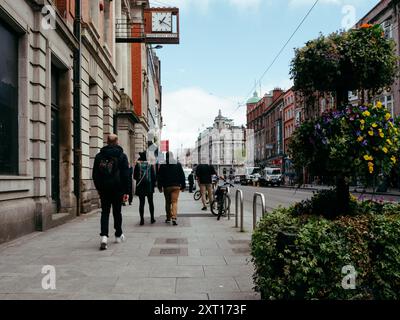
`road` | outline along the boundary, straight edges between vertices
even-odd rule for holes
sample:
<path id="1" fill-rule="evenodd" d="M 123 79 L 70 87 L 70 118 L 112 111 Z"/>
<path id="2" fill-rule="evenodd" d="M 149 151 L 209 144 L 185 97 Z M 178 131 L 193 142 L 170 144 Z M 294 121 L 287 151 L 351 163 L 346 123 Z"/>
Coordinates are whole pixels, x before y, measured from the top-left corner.
<path id="1" fill-rule="evenodd" d="M 244 206 L 246 211 L 252 211 L 253 199 L 254 193 L 258 192 L 264 194 L 266 202 L 266 206 L 267 212 L 280 206 L 286 207 L 292 205 L 297 202 L 307 199 L 312 198 L 314 190 L 300 189 L 269 187 L 255 187 L 249 186 L 235 185 L 235 188 L 231 189 L 232 200 L 234 200 L 236 190 L 239 189 L 243 191 L 244 197 Z M 357 193 L 353 193 L 356 197 L 364 199 L 372 199 L 373 197 L 376 199 L 382 199 L 386 201 L 391 201 L 400 202 L 400 196 L 388 195 L 383 196 L 379 195 L 363 194 Z M 260 200 L 257 201 L 260 203 Z M 233 207 L 234 209 L 234 202 Z"/>

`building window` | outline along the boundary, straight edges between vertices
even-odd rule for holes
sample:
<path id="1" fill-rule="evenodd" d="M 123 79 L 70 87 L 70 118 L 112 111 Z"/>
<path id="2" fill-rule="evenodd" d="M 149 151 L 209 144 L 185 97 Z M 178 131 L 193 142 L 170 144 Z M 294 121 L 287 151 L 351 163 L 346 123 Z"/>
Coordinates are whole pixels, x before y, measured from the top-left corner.
<path id="1" fill-rule="evenodd" d="M 389 19 L 385 21 L 381 24 L 381 25 L 384 31 L 384 34 L 386 39 L 392 39 L 393 37 L 393 32 L 392 23 L 390 19 Z"/>
<path id="2" fill-rule="evenodd" d="M 19 175 L 18 165 L 18 95 L 18 35 L 7 26 L 0 21 L 0 51 L 0 136 L 0 174 L 5 175 Z"/>

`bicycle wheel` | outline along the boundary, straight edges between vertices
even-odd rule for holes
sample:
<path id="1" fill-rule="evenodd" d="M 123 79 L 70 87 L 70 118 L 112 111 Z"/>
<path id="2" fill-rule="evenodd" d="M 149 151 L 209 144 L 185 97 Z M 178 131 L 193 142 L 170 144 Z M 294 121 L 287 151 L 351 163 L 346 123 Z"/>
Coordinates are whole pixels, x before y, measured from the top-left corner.
<path id="1" fill-rule="evenodd" d="M 215 198 L 211 204 L 210 209 L 211 207 L 211 211 L 214 216 L 218 216 L 218 202 Z"/>
<path id="2" fill-rule="evenodd" d="M 193 196 L 195 201 L 196 201 L 200 200 L 201 196 L 201 194 L 200 190 L 199 190 L 195 192 Z"/>

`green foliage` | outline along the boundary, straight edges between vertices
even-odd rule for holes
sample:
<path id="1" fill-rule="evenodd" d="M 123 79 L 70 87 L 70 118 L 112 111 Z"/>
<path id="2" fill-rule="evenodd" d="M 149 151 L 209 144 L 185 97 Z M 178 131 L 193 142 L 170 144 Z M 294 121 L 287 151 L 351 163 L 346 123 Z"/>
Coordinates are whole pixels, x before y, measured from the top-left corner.
<path id="1" fill-rule="evenodd" d="M 386 87 L 392 84 L 397 72 L 398 59 L 395 53 L 395 42 L 385 39 L 383 29 L 378 25 L 364 25 L 359 29 L 352 29 L 347 32 L 334 33 L 328 36 L 320 35 L 317 39 L 307 42 L 305 47 L 295 50 L 295 56 L 291 64 L 291 76 L 294 81 L 295 89 L 308 95 L 316 91 L 328 92 L 357 90 L 364 89 L 377 89 Z"/>
<path id="2" fill-rule="evenodd" d="M 372 209 L 366 214 L 351 216 L 343 216 L 335 220 L 328 220 L 320 216 L 299 215 L 295 208 L 284 209 L 280 208 L 269 214 L 261 220 L 252 237 L 252 255 L 256 271 L 254 275 L 255 288 L 266 299 L 400 299 L 400 219 L 400 205 L 384 205 L 385 210 L 379 214 L 374 214 Z M 342 267 L 349 265 L 355 266 L 357 273 L 355 290 L 345 290 L 342 286 Z M 294 240 L 283 245 L 280 237 L 281 233 L 294 235 Z M 372 202 L 360 204 L 366 210 L 372 207 Z"/>
<path id="3" fill-rule="evenodd" d="M 353 196 L 350 201 L 349 212 L 339 212 L 336 205 L 338 200 L 337 197 L 337 193 L 334 189 L 332 190 L 322 190 L 314 194 L 311 199 L 304 200 L 300 202 L 295 204 L 292 209 L 292 214 L 300 216 L 303 215 L 309 215 L 322 216 L 328 219 L 333 219 L 339 216 L 344 215 L 351 215 L 355 214 L 359 210 L 357 202 Z"/>

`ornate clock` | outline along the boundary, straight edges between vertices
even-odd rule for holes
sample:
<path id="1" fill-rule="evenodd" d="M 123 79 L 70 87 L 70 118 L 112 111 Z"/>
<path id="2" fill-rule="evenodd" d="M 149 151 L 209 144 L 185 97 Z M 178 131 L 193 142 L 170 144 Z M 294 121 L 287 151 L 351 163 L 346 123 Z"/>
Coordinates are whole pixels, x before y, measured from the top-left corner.
<path id="1" fill-rule="evenodd" d="M 149 8 L 145 10 L 144 14 L 145 26 L 145 42 L 152 44 L 179 44 L 179 8 Z"/>

